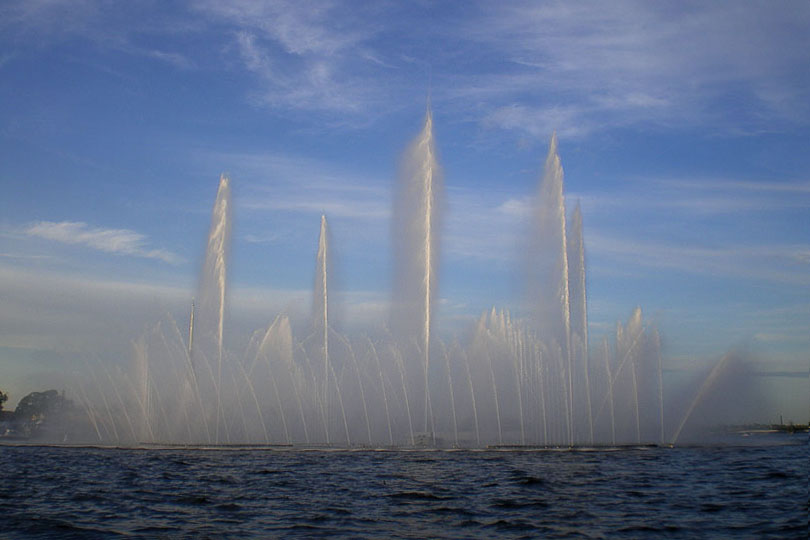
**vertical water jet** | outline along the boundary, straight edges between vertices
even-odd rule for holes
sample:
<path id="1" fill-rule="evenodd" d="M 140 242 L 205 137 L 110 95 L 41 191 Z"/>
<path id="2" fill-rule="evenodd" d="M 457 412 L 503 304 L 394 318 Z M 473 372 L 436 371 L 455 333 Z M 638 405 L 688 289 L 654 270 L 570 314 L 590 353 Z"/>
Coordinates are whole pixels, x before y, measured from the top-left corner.
<path id="1" fill-rule="evenodd" d="M 565 209 L 563 189 L 564 175 L 557 147 L 556 133 L 552 135 L 535 206 L 535 219 L 532 249 L 530 251 L 529 282 L 530 294 L 535 298 L 536 323 L 541 339 L 553 350 L 552 344 L 556 344 L 559 348 L 567 382 L 567 393 L 565 397 L 568 443 L 573 445 L 573 371 L 571 352 L 571 322 L 569 288 L 569 273 Z"/>
<path id="2" fill-rule="evenodd" d="M 197 328 L 205 331 L 201 337 L 206 342 L 202 355 L 195 354 L 191 361 L 197 370 L 196 360 L 208 362 L 209 358 L 207 353 L 213 350 L 217 365 L 215 381 L 211 381 L 216 398 L 215 443 L 220 443 L 220 428 L 225 427 L 227 436 L 227 426 L 223 426 L 224 418 L 222 407 L 222 374 L 224 329 L 227 271 L 227 258 L 229 253 L 232 209 L 230 183 L 228 176 L 222 173 L 213 209 L 198 297 L 200 301 Z"/>
<path id="3" fill-rule="evenodd" d="M 395 250 L 395 294 L 392 318 L 392 326 L 403 344 L 415 338 L 420 349 L 422 374 L 421 388 L 424 392 L 424 432 L 433 432 L 433 426 L 429 381 L 431 338 L 434 316 L 438 271 L 439 239 L 438 235 L 442 189 L 441 176 L 436 155 L 432 126 L 432 113 L 428 105 L 422 131 L 411 144 L 404 158 L 394 210 L 393 235 Z"/>
<path id="4" fill-rule="evenodd" d="M 330 440 L 328 425 L 329 411 L 329 374 L 330 370 L 329 359 L 329 335 L 328 270 L 328 225 L 325 215 L 321 215 L 320 229 L 316 262 L 315 282 L 313 300 L 313 320 L 316 333 L 322 335 L 321 349 L 323 361 L 322 395 L 324 411 L 324 424 L 326 443 L 329 444 Z"/>
<path id="5" fill-rule="evenodd" d="M 589 443 L 594 444 L 593 416 L 590 385 L 587 306 L 585 259 L 581 205 L 577 202 L 571 217 L 567 243 L 569 271 L 570 325 L 571 330 L 572 354 L 576 361 L 575 369 L 577 377 L 575 381 L 578 386 L 584 382 L 584 396 L 587 415 Z M 582 398 L 582 392 L 576 396 Z"/>
<path id="6" fill-rule="evenodd" d="M 194 301 L 192 298 L 189 322 L 188 339 L 187 344 L 188 342 L 188 355 L 190 359 L 192 355 L 193 346 L 194 324 Z"/>

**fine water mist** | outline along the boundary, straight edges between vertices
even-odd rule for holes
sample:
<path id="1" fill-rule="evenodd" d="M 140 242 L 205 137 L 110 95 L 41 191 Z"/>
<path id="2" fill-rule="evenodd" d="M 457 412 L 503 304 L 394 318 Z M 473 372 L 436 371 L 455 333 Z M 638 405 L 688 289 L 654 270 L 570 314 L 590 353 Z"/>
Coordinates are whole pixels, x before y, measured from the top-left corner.
<path id="1" fill-rule="evenodd" d="M 552 136 L 534 203 L 527 246 L 527 301 L 533 308 L 528 318 L 514 318 L 508 309 L 494 307 L 481 315 L 466 337 L 443 341 L 437 335 L 441 223 L 444 193 L 429 109 L 422 129 L 405 152 L 393 205 L 394 271 L 389 323 L 383 331 L 343 334 L 332 310 L 332 249 L 327 216 L 321 216 L 318 246 L 313 246 L 314 282 L 310 324 L 294 329 L 287 314 L 267 314 L 273 321 L 241 345 L 226 346 L 228 331 L 226 314 L 228 259 L 232 213 L 229 178 L 222 176 L 215 199 L 199 289 L 190 306 L 188 321 L 161 320 L 133 344 L 132 370 L 81 381 L 75 392 L 88 418 L 90 438 L 107 443 L 262 444 L 308 446 L 434 446 L 438 447 L 527 446 L 563 446 L 665 443 L 676 440 L 696 405 L 666 415 L 660 337 L 637 307 L 611 334 L 594 340 L 588 331 L 586 250 L 582 211 L 578 204 L 569 212 L 565 198 L 564 176 L 556 136 Z M 700 389 L 701 395 L 710 392 L 713 374 Z"/>

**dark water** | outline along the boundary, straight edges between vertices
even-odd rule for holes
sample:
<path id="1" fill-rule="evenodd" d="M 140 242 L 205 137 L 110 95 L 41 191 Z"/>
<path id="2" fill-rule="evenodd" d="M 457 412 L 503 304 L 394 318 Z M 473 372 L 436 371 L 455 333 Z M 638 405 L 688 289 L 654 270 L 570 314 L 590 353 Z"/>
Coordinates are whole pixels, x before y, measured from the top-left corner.
<path id="1" fill-rule="evenodd" d="M 510 538 L 580 537 L 601 538 L 675 537 L 680 538 L 808 538 L 808 465 L 807 434 L 778 439 L 799 444 L 780 446 L 693 448 L 650 448 L 580 451 L 338 451 L 155 449 L 144 450 L 55 447 L 0 447 L 0 538 L 104 538 L 124 535 L 151 538 L 295 537 Z"/>

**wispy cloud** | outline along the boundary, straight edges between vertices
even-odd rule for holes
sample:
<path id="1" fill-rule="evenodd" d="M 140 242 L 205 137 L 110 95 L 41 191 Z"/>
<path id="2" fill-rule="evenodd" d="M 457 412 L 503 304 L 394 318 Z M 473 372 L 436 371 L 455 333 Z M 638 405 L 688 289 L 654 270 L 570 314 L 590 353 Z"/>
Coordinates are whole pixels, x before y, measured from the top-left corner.
<path id="1" fill-rule="evenodd" d="M 788 196 L 796 195 L 805 197 L 804 202 L 810 204 L 810 181 L 801 181 L 793 182 L 765 180 L 761 181 L 749 180 L 738 180 L 723 178 L 705 178 L 673 179 L 657 179 L 656 182 L 666 187 L 685 189 L 694 189 L 704 191 L 730 191 L 784 194 Z"/>
<path id="2" fill-rule="evenodd" d="M 194 67 L 194 63 L 186 56 L 177 52 L 173 52 L 155 49 L 146 49 L 135 47 L 127 47 L 129 52 L 155 59 L 181 69 L 189 69 Z"/>
<path id="3" fill-rule="evenodd" d="M 783 212 L 787 210 L 810 208 L 810 183 L 804 180 L 792 181 L 764 179 L 760 180 L 707 177 L 675 178 L 638 177 L 627 179 L 623 189 L 602 193 L 592 191 L 567 193 L 567 201 L 581 200 L 587 215 L 593 217 L 602 214 L 614 214 L 618 211 L 670 210 L 687 215 L 714 215 L 753 214 L 765 212 Z"/>
<path id="4" fill-rule="evenodd" d="M 810 21 L 810 9 L 806 3 L 788 3 L 775 10 L 767 1 L 738 5 L 702 5 L 699 9 L 683 4 L 662 4 L 625 0 L 604 7 L 597 3 L 537 2 L 481 3 L 472 15 L 453 25 L 456 38 L 478 43 L 487 56 L 503 59 L 473 77 L 455 72 L 456 83 L 450 91 L 485 100 L 491 106 L 483 118 L 490 125 L 546 134 L 555 127 L 579 126 L 564 136 L 580 136 L 601 128 L 637 124 L 679 126 L 707 126 L 710 130 L 769 131 L 808 120 L 807 71 L 795 69 L 810 62 L 810 35 L 804 30 Z"/>
<path id="5" fill-rule="evenodd" d="M 205 59 L 207 70 L 246 70 L 254 75 L 256 84 L 245 92 L 255 103 L 283 114 L 315 113 L 317 125 L 361 126 L 402 106 L 403 97 L 421 93 L 431 78 L 435 103 L 489 129 L 504 129 L 544 138 L 556 127 L 562 137 L 575 138 L 618 127 L 700 127 L 712 132 L 754 133 L 782 130 L 805 124 L 810 116 L 810 77 L 802 67 L 810 64 L 810 8 L 806 2 L 787 2 L 775 9 L 770 2 L 748 2 L 744 5 L 651 3 L 638 0 L 619 0 L 607 6 L 598 2 L 468 2 L 461 8 L 441 3 L 406 9 L 391 3 L 368 3 L 334 0 L 301 3 L 289 0 L 236 1 L 194 0 L 180 8 L 161 8 L 161 17 L 141 17 L 145 9 L 138 3 L 114 9 L 99 1 L 32 0 L 7 2 L 0 10 L 0 30 L 51 41 L 65 35 L 89 39 L 106 48 L 186 68 L 204 64 L 183 46 L 186 33 L 205 34 L 223 56 Z M 142 47 L 144 34 L 168 37 L 165 48 Z"/>
<path id="6" fill-rule="evenodd" d="M 532 207 L 532 199 L 528 197 L 522 198 L 510 198 L 503 203 L 497 206 L 496 210 L 501 213 L 518 218 L 527 218 L 530 216 Z"/>
<path id="7" fill-rule="evenodd" d="M 444 252 L 452 259 L 485 261 L 496 264 L 512 264 L 516 258 L 518 243 L 526 231 L 525 223 L 530 214 L 524 199 L 506 199 L 503 193 L 490 191 L 480 192 L 461 187 L 454 187 L 447 190 L 447 204 L 442 244 Z"/>
<path id="8" fill-rule="evenodd" d="M 13 60 L 16 55 L 12 53 L 5 53 L 1 55 L 0 56 L 0 68 L 1 68 L 5 65 Z"/>
<path id="9" fill-rule="evenodd" d="M 331 218 L 345 218 L 376 221 L 387 218 L 390 214 L 390 179 L 380 179 L 368 176 L 361 172 L 345 170 L 340 166 L 305 157 L 269 152 L 205 153 L 205 159 L 212 159 L 219 163 L 237 163 L 239 168 L 232 170 L 234 177 L 239 177 L 243 195 L 238 200 L 241 207 L 253 211 L 281 211 L 314 214 L 324 213 Z"/>
<path id="10" fill-rule="evenodd" d="M 0 30 L 17 37 L 19 41 L 31 39 L 41 47 L 76 38 L 93 42 L 100 47 L 129 55 L 149 58 L 182 69 L 194 68 L 194 63 L 188 56 L 177 51 L 140 45 L 146 35 L 170 35 L 175 37 L 191 30 L 200 30 L 200 26 L 195 26 L 190 17 L 178 18 L 169 9 L 158 16 L 143 17 L 142 6 L 121 4 L 114 6 L 98 0 L 10 0 L 0 7 Z M 11 58 L 13 54 L 7 54 L 0 59 L 0 68 L 5 60 Z"/>
<path id="11" fill-rule="evenodd" d="M 91 0 L 79 0 L 75 1 L 67 0 L 13 0 L 0 7 L 0 27 L 14 33 L 49 33 L 59 35 L 68 34 L 86 28 L 88 22 L 98 14 L 98 6 Z"/>
<path id="12" fill-rule="evenodd" d="M 365 115 L 369 113 L 369 105 L 383 99 L 376 90 L 379 86 L 367 74 L 370 68 L 379 69 L 386 64 L 365 44 L 376 32 L 376 26 L 363 19 L 363 9 L 332 1 L 320 2 L 316 5 L 280 0 L 264 2 L 240 1 L 224 3 L 204 0 L 195 3 L 196 10 L 216 24 L 226 24 L 231 28 L 233 37 L 232 46 L 244 68 L 256 75 L 260 81 L 260 89 L 254 93 L 256 101 L 273 108 L 289 108 L 293 110 L 325 111 Z"/>
<path id="13" fill-rule="evenodd" d="M 389 216 L 390 212 L 387 206 L 375 200 L 368 201 L 348 200 L 337 201 L 327 195 L 315 199 L 305 194 L 289 196 L 269 196 L 261 200 L 246 201 L 243 205 L 246 209 L 298 212 L 310 214 L 322 214 L 332 217 L 380 220 Z"/>
<path id="14" fill-rule="evenodd" d="M 788 343 L 792 342 L 805 343 L 810 343 L 810 338 L 806 335 L 801 335 L 781 333 L 774 333 L 761 332 L 754 334 L 754 339 L 767 343 Z M 806 370 L 803 375 L 808 376 Z"/>
<path id="15" fill-rule="evenodd" d="M 256 234 L 250 233 L 242 236 L 241 239 L 248 243 L 253 244 L 272 244 L 277 243 L 281 239 L 281 235 L 274 233 L 264 233 Z"/>
<path id="16" fill-rule="evenodd" d="M 114 229 L 93 227 L 81 222 L 72 222 L 68 221 L 58 222 L 40 221 L 24 229 L 27 235 L 67 244 L 80 245 L 104 252 L 125 255 L 156 259 L 172 264 L 178 264 L 182 259 L 174 253 L 164 249 L 149 249 L 147 237 L 134 231 L 125 229 Z"/>
<path id="17" fill-rule="evenodd" d="M 484 126 L 490 128 L 495 127 L 503 129 L 523 131 L 539 139 L 546 138 L 550 132 L 555 131 L 562 137 L 574 138 L 587 135 L 597 127 L 592 121 L 584 121 L 588 108 L 581 105 L 567 105 L 537 106 L 513 103 L 508 105 L 495 108 L 484 116 L 482 122 Z"/>
<path id="18" fill-rule="evenodd" d="M 0 258 L 3 258 L 13 260 L 43 260 L 50 259 L 53 257 L 50 255 L 36 254 L 12 253 L 6 253 L 0 252 Z"/>
<path id="19" fill-rule="evenodd" d="M 702 245 L 678 245 L 671 242 L 645 242 L 632 238 L 586 233 L 586 248 L 589 253 L 618 260 L 630 267 L 665 268 L 693 274 L 739 277 L 793 285 L 810 285 L 810 269 L 806 255 L 810 249 L 810 245 L 793 244 L 789 245 L 738 245 L 718 247 Z"/>

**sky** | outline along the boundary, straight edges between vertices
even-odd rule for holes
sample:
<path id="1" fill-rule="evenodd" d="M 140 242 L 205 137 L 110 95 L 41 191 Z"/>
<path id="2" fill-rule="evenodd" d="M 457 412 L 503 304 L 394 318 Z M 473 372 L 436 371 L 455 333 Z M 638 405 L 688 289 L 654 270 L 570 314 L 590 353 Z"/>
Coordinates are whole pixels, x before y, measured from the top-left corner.
<path id="1" fill-rule="evenodd" d="M 345 325 L 373 325 L 385 317 L 392 281 L 390 228 L 393 188 L 404 149 L 421 128 L 428 98 L 445 182 L 438 324 L 444 336 L 460 335 L 482 311 L 496 305 L 520 314 L 528 311 L 520 266 L 531 206 L 552 132 L 557 132 L 569 211 L 579 201 L 583 213 L 591 337 L 599 340 L 638 306 L 662 334 L 666 366 L 671 372 L 705 369 L 733 347 L 747 350 L 771 397 L 762 416 L 807 421 L 810 390 L 810 6 L 806 1 L 750 2 L 392 2 L 8 0 L 0 5 L 0 384 L 14 401 L 88 360 L 118 362 L 129 354 L 129 342 L 166 311 L 181 321 L 194 294 L 220 173 L 230 175 L 235 205 L 229 284 L 231 345 L 283 312 L 304 317 L 309 309 L 321 213 L 329 219 Z"/>

